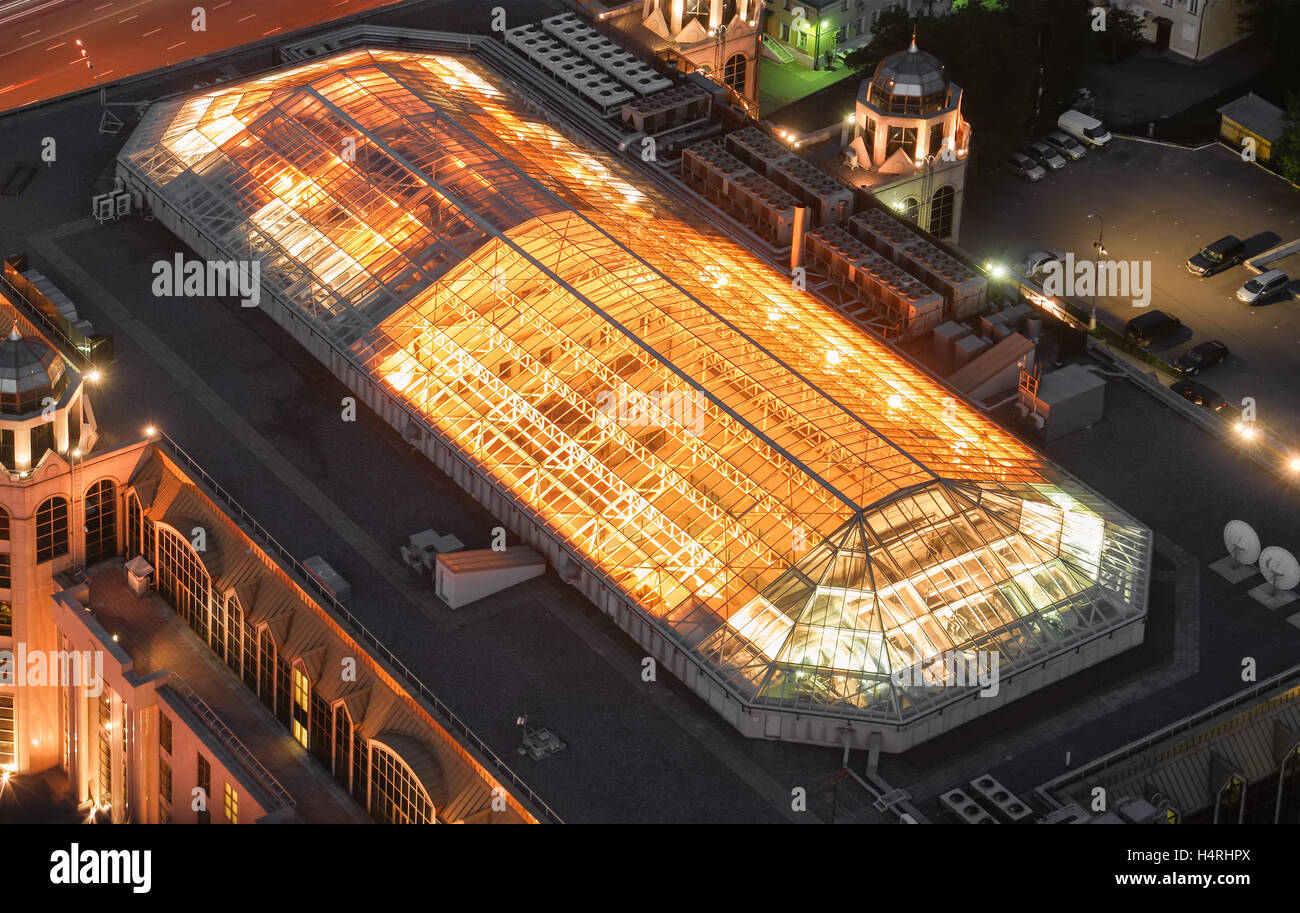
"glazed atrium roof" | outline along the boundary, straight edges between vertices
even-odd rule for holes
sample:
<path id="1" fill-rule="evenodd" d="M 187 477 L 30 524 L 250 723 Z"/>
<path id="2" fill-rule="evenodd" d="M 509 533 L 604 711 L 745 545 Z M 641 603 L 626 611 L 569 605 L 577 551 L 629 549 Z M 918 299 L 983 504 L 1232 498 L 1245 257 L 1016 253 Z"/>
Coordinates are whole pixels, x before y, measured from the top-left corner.
<path id="1" fill-rule="evenodd" d="M 942 656 L 997 650 L 1003 674 L 1039 663 L 1144 615 L 1151 534 L 986 418 L 713 227 L 700 214 L 597 147 L 581 145 L 542 107 L 470 54 L 353 51 L 151 108 L 118 162 L 226 258 L 260 258 L 264 290 L 293 311 L 625 597 L 707 671 L 745 701 L 899 722 L 963 694 L 939 670 L 898 685 L 890 673 L 927 666 Z"/>

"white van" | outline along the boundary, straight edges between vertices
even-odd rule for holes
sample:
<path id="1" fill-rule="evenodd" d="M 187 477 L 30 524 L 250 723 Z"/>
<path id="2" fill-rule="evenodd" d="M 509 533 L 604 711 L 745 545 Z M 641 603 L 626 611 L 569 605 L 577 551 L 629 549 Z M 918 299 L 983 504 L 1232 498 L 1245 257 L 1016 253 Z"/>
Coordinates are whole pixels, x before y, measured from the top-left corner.
<path id="1" fill-rule="evenodd" d="M 1058 119 L 1058 127 L 1063 131 L 1088 146 L 1094 148 L 1102 148 L 1109 144 L 1112 138 L 1110 133 L 1102 122 L 1094 118 L 1072 109 L 1061 114 Z"/>

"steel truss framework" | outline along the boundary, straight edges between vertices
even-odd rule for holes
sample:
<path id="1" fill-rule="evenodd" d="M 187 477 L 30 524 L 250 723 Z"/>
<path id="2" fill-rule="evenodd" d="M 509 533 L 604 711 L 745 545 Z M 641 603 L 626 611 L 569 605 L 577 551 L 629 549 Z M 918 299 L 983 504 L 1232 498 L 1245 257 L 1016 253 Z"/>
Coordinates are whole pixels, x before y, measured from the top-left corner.
<path id="1" fill-rule="evenodd" d="M 997 653 L 1003 674 L 1033 665 L 1145 615 L 1150 533 L 883 347 L 609 156 L 580 147 L 472 57 L 361 50 L 162 105 L 150 112 L 120 158 L 229 257 L 261 258 L 264 284 L 466 457 L 747 702 L 899 721 L 970 692 L 942 659 Z"/>

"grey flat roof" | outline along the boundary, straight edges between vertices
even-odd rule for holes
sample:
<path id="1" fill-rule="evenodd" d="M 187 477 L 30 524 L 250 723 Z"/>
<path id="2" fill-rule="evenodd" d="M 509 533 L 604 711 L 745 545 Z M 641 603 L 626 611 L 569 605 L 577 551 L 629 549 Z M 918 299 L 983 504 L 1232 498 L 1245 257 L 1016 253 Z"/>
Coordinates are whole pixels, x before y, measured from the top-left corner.
<path id="1" fill-rule="evenodd" d="M 1217 112 L 1263 138 L 1272 142 L 1280 138 L 1283 132 L 1282 109 L 1251 93 L 1241 97 L 1217 109 Z"/>

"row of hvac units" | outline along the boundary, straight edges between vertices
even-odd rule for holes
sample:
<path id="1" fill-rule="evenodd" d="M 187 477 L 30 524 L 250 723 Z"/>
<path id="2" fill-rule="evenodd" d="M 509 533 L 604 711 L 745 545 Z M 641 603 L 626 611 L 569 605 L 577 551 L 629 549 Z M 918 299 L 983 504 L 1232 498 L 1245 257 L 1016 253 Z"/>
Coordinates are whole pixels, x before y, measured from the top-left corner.
<path id="1" fill-rule="evenodd" d="M 776 248 L 788 248 L 792 243 L 796 222 L 802 212 L 800 201 L 726 151 L 718 141 L 710 140 L 693 144 L 682 152 L 682 178 L 688 186 L 724 211 L 738 218 Z"/>
<path id="2" fill-rule="evenodd" d="M 940 798 L 941 804 L 958 822 L 972 824 L 1025 823 L 1034 815 L 1032 808 L 991 776 L 986 774 L 969 782 L 973 796 L 961 789 L 949 789 Z M 994 810 L 996 817 L 986 809 L 986 805 Z"/>
<path id="3" fill-rule="evenodd" d="M 942 294 L 947 304 L 946 318 L 961 319 L 981 313 L 987 301 L 988 280 L 966 264 L 957 260 L 910 228 L 882 210 L 876 209 L 857 214 L 849 220 L 851 232 L 874 250 L 921 279 Z"/>
<path id="4" fill-rule="evenodd" d="M 565 45 L 641 96 L 645 96 L 670 88 L 672 81 L 641 61 L 636 56 L 587 25 L 575 13 L 564 13 L 543 19 L 541 23 L 544 32 Z"/>
<path id="5" fill-rule="evenodd" d="M 747 165 L 782 188 L 811 209 L 813 225 L 822 225 L 841 222 L 854 212 L 854 197 L 853 192 L 755 127 L 749 127 L 726 135 L 726 150 Z"/>
<path id="6" fill-rule="evenodd" d="M 941 295 L 870 248 L 839 225 L 825 225 L 808 232 L 805 237 L 805 254 L 810 265 L 827 275 L 843 290 L 850 293 L 855 300 L 840 307 L 841 311 L 857 324 L 868 327 L 876 317 L 884 316 L 897 328 L 902 336 L 910 338 L 935 329 L 943 320 L 945 302 Z"/>
<path id="7" fill-rule="evenodd" d="M 712 109 L 712 97 L 700 87 L 690 84 L 683 84 L 625 104 L 622 109 L 621 119 L 624 124 L 639 133 L 652 136 L 679 129 L 685 125 L 709 119 Z"/>

